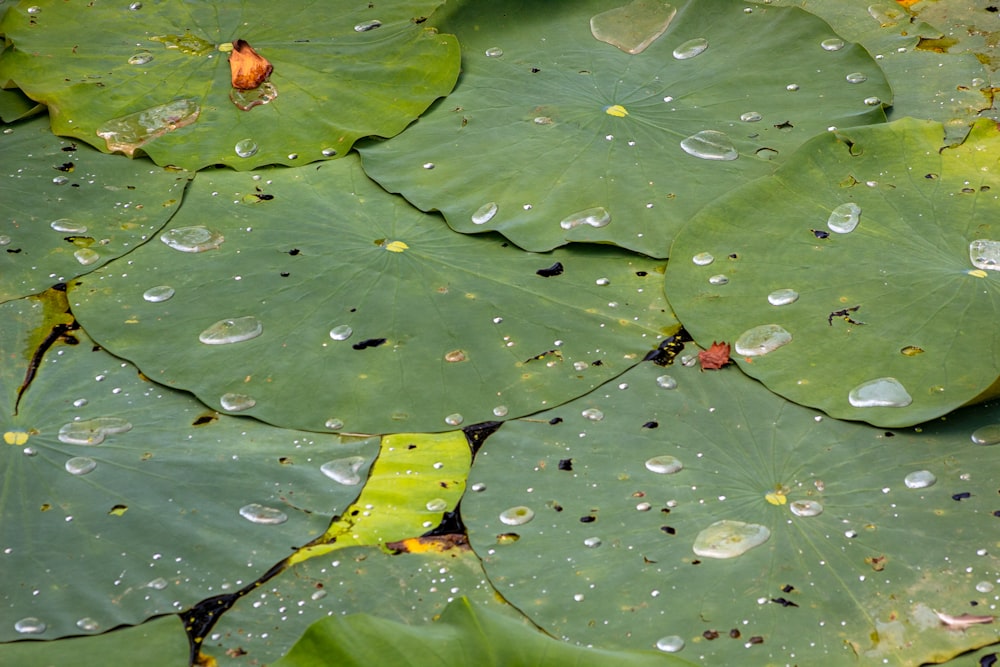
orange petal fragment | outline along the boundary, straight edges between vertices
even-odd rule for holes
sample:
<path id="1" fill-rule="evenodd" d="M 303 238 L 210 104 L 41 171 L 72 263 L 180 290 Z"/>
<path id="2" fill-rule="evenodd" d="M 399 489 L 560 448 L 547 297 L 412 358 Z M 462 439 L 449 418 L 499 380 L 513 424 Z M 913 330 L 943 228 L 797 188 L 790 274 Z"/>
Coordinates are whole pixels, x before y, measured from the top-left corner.
<path id="1" fill-rule="evenodd" d="M 231 81 L 234 88 L 241 90 L 250 90 L 258 87 L 265 82 L 273 71 L 273 67 L 268 60 L 258 54 L 245 40 L 240 39 L 233 42 L 233 49 L 229 57 L 229 62 L 231 70 Z"/>

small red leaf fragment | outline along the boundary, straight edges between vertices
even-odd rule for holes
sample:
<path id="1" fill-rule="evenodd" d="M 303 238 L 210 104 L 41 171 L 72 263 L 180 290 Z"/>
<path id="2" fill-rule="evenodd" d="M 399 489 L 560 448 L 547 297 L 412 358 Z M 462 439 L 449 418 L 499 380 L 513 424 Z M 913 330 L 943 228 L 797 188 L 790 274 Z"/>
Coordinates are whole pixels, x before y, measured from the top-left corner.
<path id="1" fill-rule="evenodd" d="M 233 49 L 229 57 L 232 87 L 241 90 L 251 90 L 256 88 L 266 81 L 274 69 L 270 62 L 258 54 L 245 40 L 240 39 L 233 42 Z"/>
<path id="2" fill-rule="evenodd" d="M 724 342 L 713 342 L 708 350 L 700 351 L 698 355 L 702 370 L 709 370 L 720 369 L 724 366 L 730 363 L 730 345 Z"/>

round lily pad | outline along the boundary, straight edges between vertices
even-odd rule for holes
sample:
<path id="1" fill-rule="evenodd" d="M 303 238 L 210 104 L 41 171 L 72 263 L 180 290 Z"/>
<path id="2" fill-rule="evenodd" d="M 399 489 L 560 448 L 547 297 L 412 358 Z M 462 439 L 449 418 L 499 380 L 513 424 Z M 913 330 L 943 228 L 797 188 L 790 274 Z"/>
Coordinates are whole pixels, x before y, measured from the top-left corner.
<path id="1" fill-rule="evenodd" d="M 819 408 L 833 416 L 885 426 L 911 425 L 943 415 L 962 405 L 993 395 L 1000 372 L 1000 330 L 996 328 L 1000 283 L 1000 179 L 996 157 L 1000 147 L 1000 135 L 993 121 L 979 121 L 960 144 L 945 143 L 945 128 L 940 123 L 903 119 L 890 124 L 826 133 L 810 141 L 772 178 L 752 184 L 707 207 L 678 235 L 665 279 L 670 302 L 694 339 L 705 345 L 714 340 L 734 341 L 734 358 L 743 370 L 790 400 Z"/>
<path id="2" fill-rule="evenodd" d="M 199 173 L 181 210 L 160 238 L 130 255 L 128 269 L 113 268 L 71 285 L 72 308 L 91 335 L 112 352 L 135 362 L 154 381 L 192 391 L 210 406 L 289 427 L 342 432 L 446 431 L 474 423 L 525 415 L 578 396 L 633 365 L 678 328 L 659 287 L 662 263 L 612 248 L 561 250 L 545 256 L 522 252 L 497 236 L 457 235 L 435 215 L 424 214 L 369 181 L 355 157 L 306 168 L 265 170 L 251 175 L 222 170 Z"/>
<path id="3" fill-rule="evenodd" d="M 701 206 L 746 181 L 769 173 L 807 138 L 829 127 L 881 122 L 892 95 L 875 61 L 858 45 L 845 42 L 823 21 L 798 9 L 747 5 L 727 0 L 669 3 L 638 0 L 615 7 L 601 1 L 575 2 L 559 10 L 523 0 L 461 5 L 439 21 L 442 30 L 457 34 L 462 44 L 463 74 L 454 92 L 404 133 L 390 140 L 359 143 L 366 171 L 389 191 L 401 193 L 422 210 L 440 210 L 454 229 L 467 233 L 497 230 L 525 249 L 542 252 L 572 241 L 610 243 L 663 258 L 676 231 Z"/>
<path id="4" fill-rule="evenodd" d="M 972 408 L 922 430 L 887 431 L 856 423 L 838 421 L 783 400 L 731 367 L 709 372 L 676 363 L 665 368 L 645 362 L 587 396 L 531 418 L 507 423 L 477 451 L 461 508 L 471 542 L 496 590 L 546 631 L 567 640 L 601 648 L 658 648 L 707 664 L 915 665 L 945 659 L 994 640 L 1000 569 L 992 535 L 998 527 L 994 458 L 987 444 L 1000 442 L 998 406 Z M 532 519 L 514 526 L 503 520 L 506 512 L 516 505 L 533 510 Z M 663 466 L 668 456 L 683 465 Z"/>
<path id="5" fill-rule="evenodd" d="M 392 136 L 405 128 L 437 98 L 451 91 L 459 71 L 459 48 L 453 36 L 439 34 L 424 22 L 440 1 L 388 0 L 374 4 L 323 6 L 293 2 L 252 3 L 240 0 L 188 4 L 141 2 L 100 3 L 40 0 L 11 7 L 0 25 L 0 30 L 14 46 L 0 65 L 0 84 L 18 86 L 28 97 L 49 105 L 53 132 L 87 141 L 105 151 L 149 155 L 156 163 L 196 169 L 217 163 L 244 170 L 267 164 L 296 164 L 345 155 L 360 136 Z"/>

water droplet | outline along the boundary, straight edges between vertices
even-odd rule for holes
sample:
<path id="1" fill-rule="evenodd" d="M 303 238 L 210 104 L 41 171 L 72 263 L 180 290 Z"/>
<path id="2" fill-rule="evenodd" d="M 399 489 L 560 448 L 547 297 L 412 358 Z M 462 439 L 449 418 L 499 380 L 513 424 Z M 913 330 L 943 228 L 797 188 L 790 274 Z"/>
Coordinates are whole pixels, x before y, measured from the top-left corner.
<path id="1" fill-rule="evenodd" d="M 446 510 L 448 507 L 448 503 L 446 500 L 439 498 L 435 498 L 428 501 L 425 506 L 428 511 L 435 512 L 440 512 Z"/>
<path id="2" fill-rule="evenodd" d="M 75 457 L 68 459 L 65 463 L 65 470 L 71 474 L 79 476 L 85 475 L 93 471 L 97 466 L 97 462 L 88 457 Z"/>
<path id="3" fill-rule="evenodd" d="M 478 225 L 484 225 L 494 218 L 492 217 L 497 214 L 498 207 L 496 201 L 491 201 L 484 204 L 475 210 L 477 211 L 472 214 L 472 223 Z"/>
<path id="4" fill-rule="evenodd" d="M 702 266 L 708 265 L 714 262 L 714 256 L 707 252 L 702 252 L 697 254 L 692 257 L 692 262 L 697 265 Z"/>
<path id="5" fill-rule="evenodd" d="M 776 306 L 781 306 L 790 304 L 794 302 L 799 298 L 799 294 L 794 289 L 778 289 L 769 294 L 767 298 L 769 303 Z"/>
<path id="6" fill-rule="evenodd" d="M 786 85 L 786 90 L 791 91 L 791 92 L 798 91 L 800 87 L 798 84 L 793 83 L 791 84 Z"/>
<path id="7" fill-rule="evenodd" d="M 493 414 L 498 417 L 503 417 L 507 416 L 509 412 L 509 407 L 502 405 L 493 408 Z"/>
<path id="8" fill-rule="evenodd" d="M 258 503 L 251 503 L 240 508 L 239 513 L 243 518 L 254 523 L 270 525 L 274 525 L 283 523 L 289 519 L 285 513 L 278 509 L 265 506 Z"/>
<path id="9" fill-rule="evenodd" d="M 152 107 L 124 116 L 107 121 L 97 128 L 96 134 L 106 141 L 107 149 L 111 152 L 121 151 L 130 157 L 134 156 L 135 151 L 144 144 L 162 135 L 194 123 L 200 114 L 200 107 L 195 99 L 187 98 Z"/>
<path id="10" fill-rule="evenodd" d="M 181 252 L 198 253 L 218 248 L 225 241 L 224 236 L 220 233 L 202 226 L 189 226 L 172 229 L 160 235 L 160 240 L 170 247 Z"/>
<path id="11" fill-rule="evenodd" d="M 926 488 L 935 484 L 937 480 L 936 476 L 931 472 L 927 470 L 919 470 L 907 474 L 904 479 L 904 483 L 907 488 L 916 489 Z"/>
<path id="12" fill-rule="evenodd" d="M 645 466 L 649 471 L 660 474 L 673 474 L 678 472 L 683 469 L 683 464 L 676 457 L 669 455 L 661 455 L 649 459 L 645 462 Z"/>
<path id="13" fill-rule="evenodd" d="M 656 378 L 656 382 L 657 386 L 663 389 L 671 390 L 677 388 L 677 382 L 674 378 L 669 375 L 662 375 Z"/>
<path id="14" fill-rule="evenodd" d="M 373 30 L 379 28 L 382 24 L 380 20 L 370 20 L 359 23 L 354 26 L 354 30 L 357 32 L 365 32 Z"/>
<path id="15" fill-rule="evenodd" d="M 422 168 L 426 170 L 430 170 L 434 169 L 436 165 L 432 162 L 427 162 L 422 165 Z"/>
<path id="16" fill-rule="evenodd" d="M 52 179 L 52 183 L 56 185 L 64 185 L 69 182 L 69 178 L 62 176 L 57 176 Z"/>
<path id="17" fill-rule="evenodd" d="M 87 616 L 76 621 L 76 626 L 80 629 L 86 632 L 92 632 L 97 631 L 100 627 L 99 623 L 94 619 Z"/>
<path id="18" fill-rule="evenodd" d="M 813 500 L 799 500 L 789 503 L 789 509 L 794 515 L 802 517 L 811 517 L 816 516 L 822 513 L 824 508 L 821 503 Z"/>
<path id="19" fill-rule="evenodd" d="M 486 490 L 487 486 L 483 483 L 479 482 L 474 484 L 470 487 L 472 491 L 477 492 L 482 492 Z"/>
<path id="20" fill-rule="evenodd" d="M 10 244 L 12 240 L 10 236 L 8 235 L 0 235 L 0 246 L 4 246 Z"/>
<path id="21" fill-rule="evenodd" d="M 330 330 L 329 335 L 331 339 L 340 341 L 349 339 L 353 333 L 353 330 L 351 326 L 345 324 L 336 326 Z"/>
<path id="22" fill-rule="evenodd" d="M 40 14 L 41 10 L 42 9 L 38 6 L 31 6 L 26 10 L 29 15 L 36 15 Z"/>
<path id="23" fill-rule="evenodd" d="M 37 451 L 32 447 L 24 447 L 22 450 L 22 454 L 29 457 L 37 456 Z"/>
<path id="24" fill-rule="evenodd" d="M 742 333 L 735 341 L 734 348 L 737 354 L 744 356 L 758 356 L 767 354 L 782 346 L 791 342 L 792 338 L 791 334 L 778 324 L 767 324 L 752 328 Z"/>
<path id="25" fill-rule="evenodd" d="M 500 513 L 499 518 L 501 522 L 507 525 L 522 525 L 528 523 L 533 519 L 535 514 L 533 510 L 525 506 L 516 506 L 507 509 Z"/>
<path id="26" fill-rule="evenodd" d="M 100 254 L 89 248 L 80 248 L 73 253 L 75 258 L 80 264 L 85 266 L 90 265 L 100 260 Z"/>
<path id="27" fill-rule="evenodd" d="M 573 363 L 574 370 L 578 371 L 582 371 L 587 369 L 589 365 L 586 361 L 577 361 Z"/>
<path id="28" fill-rule="evenodd" d="M 312 601 L 316 601 L 320 600 L 324 598 L 328 595 L 327 591 L 323 589 L 320 589 L 313 592 L 310 597 Z"/>
<path id="29" fill-rule="evenodd" d="M 836 207 L 831 213 L 827 222 L 827 226 L 831 231 L 842 234 L 850 233 L 857 227 L 861 213 L 861 207 L 852 202 L 847 202 Z"/>
<path id="30" fill-rule="evenodd" d="M 158 577 L 153 579 L 146 584 L 146 587 L 156 590 L 164 590 L 168 585 L 168 581 L 162 577 Z"/>
<path id="31" fill-rule="evenodd" d="M 267 104 L 278 97 L 278 90 L 272 82 L 264 82 L 255 88 L 245 89 L 231 88 L 229 97 L 232 103 L 238 108 L 244 111 L 248 111 L 257 106 Z M 257 145 L 248 139 L 236 144 L 236 152 L 241 157 L 248 157 L 257 152 Z M 251 153 L 244 155 L 241 151 L 241 145 L 246 142 L 253 144 Z M 297 159 L 298 155 L 293 153 L 288 156 L 289 159 Z M 248 144 L 243 150 L 247 151 L 251 149 Z"/>
<path id="32" fill-rule="evenodd" d="M 82 234 L 86 233 L 88 229 L 86 225 L 75 222 L 67 218 L 62 218 L 52 221 L 50 224 L 51 229 L 61 233 L 78 234 Z"/>
<path id="33" fill-rule="evenodd" d="M 715 522 L 698 533 L 693 546 L 694 553 L 703 557 L 722 559 L 734 558 L 767 541 L 770 536 L 770 530 L 762 525 L 730 520 L 723 520 Z"/>
<path id="34" fill-rule="evenodd" d="M 225 393 L 220 398 L 220 404 L 223 409 L 232 412 L 237 412 L 249 409 L 256 405 L 256 400 L 249 395 L 238 393 Z"/>
<path id="35" fill-rule="evenodd" d="M 590 21 L 591 34 L 598 40 L 604 42 L 632 55 L 639 54 L 664 33 L 676 14 L 676 9 L 666 2 L 651 2 L 647 0 L 634 0 L 628 4 L 594 15 Z"/>
<path id="36" fill-rule="evenodd" d="M 137 11 L 141 9 L 142 9 L 143 5 L 142 2 L 132 2 L 129 6 L 129 10 L 133 11 Z"/>
<path id="37" fill-rule="evenodd" d="M 739 119 L 744 122 L 756 122 L 762 120 L 762 115 L 761 113 L 753 111 L 742 113 Z"/>
<path id="38" fill-rule="evenodd" d="M 260 336 L 263 330 L 262 324 L 254 315 L 235 318 L 228 318 L 216 322 L 199 334 L 199 339 L 203 344 L 214 345 L 230 344 L 247 341 Z"/>
<path id="39" fill-rule="evenodd" d="M 503 50 L 498 47 L 490 47 L 485 50 L 485 56 L 491 58 L 497 58 L 503 56 Z"/>
<path id="40" fill-rule="evenodd" d="M 601 546 L 602 541 L 599 537 L 593 536 L 595 537 L 589 537 L 584 539 L 583 543 L 585 547 L 591 548 L 595 548 Z"/>
<path id="41" fill-rule="evenodd" d="M 248 158 L 254 155 L 258 152 L 259 148 L 256 142 L 248 138 L 235 143 L 234 150 L 237 155 L 242 158 Z"/>
<path id="42" fill-rule="evenodd" d="M 730 161 L 737 159 L 739 154 L 731 140 L 725 133 L 713 130 L 704 130 L 682 140 L 679 145 L 688 154 L 701 159 Z"/>
<path id="43" fill-rule="evenodd" d="M 848 397 L 849 402 L 852 406 L 860 408 L 871 407 L 906 407 L 912 403 L 912 398 L 900 382 L 893 377 L 884 377 L 868 381 L 859 385 L 851 390 Z"/>
<path id="44" fill-rule="evenodd" d="M 581 413 L 582 416 L 587 419 L 593 421 L 599 421 L 604 419 L 604 413 L 600 410 L 596 408 L 587 408 L 589 409 L 584 409 Z"/>
<path id="45" fill-rule="evenodd" d="M 656 648 L 664 652 L 673 653 L 681 651 L 686 646 L 684 641 L 679 635 L 669 635 L 661 638 L 655 644 Z"/>
<path id="46" fill-rule="evenodd" d="M 19 620 L 13 625 L 16 632 L 24 634 L 39 634 L 44 632 L 47 628 L 46 624 L 36 617 L 26 617 Z"/>
<path id="47" fill-rule="evenodd" d="M 990 424 L 976 429 L 971 435 L 972 442 L 978 445 L 992 445 L 1000 443 L 1000 424 Z"/>
<path id="48" fill-rule="evenodd" d="M 860 72 L 855 72 L 847 74 L 845 78 L 847 82 L 853 84 L 857 84 L 862 83 L 866 81 L 868 77 L 864 74 Z"/>
<path id="49" fill-rule="evenodd" d="M 339 430 L 343 428 L 345 424 L 343 420 L 336 418 L 330 418 L 324 424 L 327 429 L 334 430 Z"/>
<path id="50" fill-rule="evenodd" d="M 704 38 L 694 38 L 683 43 L 673 50 L 673 58 L 680 60 L 684 60 L 696 57 L 705 51 L 709 45 L 708 40 Z"/>
<path id="51" fill-rule="evenodd" d="M 464 419 L 463 415 L 459 413 L 453 413 L 447 416 L 446 416 L 444 420 L 447 425 L 453 426 L 457 426 L 463 423 Z"/>
<path id="52" fill-rule="evenodd" d="M 145 65 L 152 61 L 154 58 L 153 54 L 147 51 L 143 51 L 135 54 L 130 57 L 127 62 L 131 65 Z"/>
<path id="53" fill-rule="evenodd" d="M 845 46 L 845 42 L 839 38 L 829 38 L 822 41 L 820 45 L 823 50 L 830 51 L 839 51 Z"/>
<path id="54" fill-rule="evenodd" d="M 876 96 L 867 97 L 863 100 L 865 105 L 872 106 L 879 106 L 882 102 L 880 98 Z"/>
<path id="55" fill-rule="evenodd" d="M 74 407 L 82 407 L 86 406 L 89 402 L 88 399 L 84 398 L 80 398 L 75 400 L 72 403 Z"/>
<path id="56" fill-rule="evenodd" d="M 980 581 L 975 585 L 976 590 L 981 593 L 989 593 L 993 591 L 994 587 L 993 583 L 986 581 Z"/>
<path id="57" fill-rule="evenodd" d="M 583 225 L 588 225 L 595 228 L 600 228 L 609 224 L 611 220 L 611 215 L 604 207 L 593 207 L 572 214 L 563 219 L 560 223 L 561 228 L 567 230 Z"/>
<path id="58" fill-rule="evenodd" d="M 58 434 L 58 439 L 63 443 L 79 445 L 98 445 L 104 442 L 105 438 L 109 435 L 124 433 L 129 431 L 133 428 L 132 424 L 124 419 L 115 417 L 99 417 L 93 419 L 70 422 L 61 427 Z"/>
<path id="59" fill-rule="evenodd" d="M 166 301 L 173 297 L 175 293 L 175 291 L 173 287 L 166 285 L 161 285 L 150 288 L 143 293 L 143 297 L 145 301 L 155 303 Z"/>
<path id="60" fill-rule="evenodd" d="M 1000 271 L 1000 241 L 996 241 L 987 239 L 978 239 L 970 243 L 969 248 L 970 259 L 973 265 L 979 269 L 986 270 Z"/>
<path id="61" fill-rule="evenodd" d="M 366 462 L 366 458 L 359 456 L 351 456 L 330 461 L 322 465 L 320 469 L 329 478 L 342 485 L 353 486 L 361 483 L 359 472 Z"/>
<path id="62" fill-rule="evenodd" d="M 708 282 L 713 285 L 719 286 L 728 284 L 729 280 L 727 276 L 723 274 L 718 274 L 710 277 Z"/>
<path id="63" fill-rule="evenodd" d="M 338 151 L 331 147 L 326 148 L 322 149 L 321 154 L 325 157 L 332 157 L 337 155 Z"/>

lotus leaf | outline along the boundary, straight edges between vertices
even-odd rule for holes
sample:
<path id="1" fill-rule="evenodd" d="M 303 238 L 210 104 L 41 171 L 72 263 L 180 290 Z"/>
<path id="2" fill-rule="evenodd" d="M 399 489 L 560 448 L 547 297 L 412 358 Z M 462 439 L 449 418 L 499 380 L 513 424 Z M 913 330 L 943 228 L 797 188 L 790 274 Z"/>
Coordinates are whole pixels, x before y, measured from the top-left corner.
<path id="1" fill-rule="evenodd" d="M 610 243 L 663 258 L 676 231 L 700 207 L 739 184 L 768 173 L 807 138 L 829 127 L 881 122 L 891 93 L 875 61 L 859 46 L 840 39 L 826 23 L 796 8 L 752 7 L 728 0 L 681 1 L 669 26 L 663 29 L 662 2 L 639 1 L 626 6 L 632 19 L 624 35 L 607 34 L 606 1 L 575 2 L 558 8 L 525 0 L 508 0 L 487 5 L 467 3 L 439 22 L 443 30 L 456 33 L 462 43 L 463 75 L 455 91 L 404 133 L 388 141 L 359 143 L 366 172 L 391 192 L 400 192 L 422 210 L 440 210 L 454 229 L 468 233 L 495 229 L 526 250 L 543 251 L 574 241 Z M 635 56 L 607 42 L 641 42 L 632 31 L 636 22 L 660 36 Z M 592 16 L 597 23 L 603 42 L 592 35 Z"/>
<path id="2" fill-rule="evenodd" d="M 680 364 L 665 368 L 646 361 L 593 393 L 530 419 L 508 422 L 476 453 L 462 510 L 472 545 L 497 591 L 552 635 L 606 649 L 662 647 L 706 664 L 913 665 L 939 661 L 993 642 L 1000 565 L 992 536 L 997 529 L 996 460 L 983 444 L 1000 442 L 1000 405 L 974 408 L 924 428 L 889 431 L 832 419 L 779 398 L 731 367 L 707 372 Z M 529 522 L 513 520 L 511 508 L 522 505 L 535 513 Z"/>
<path id="3" fill-rule="evenodd" d="M 6 90 L 0 89 L 0 121 L 8 123 L 25 118 L 39 112 L 44 111 L 45 107 L 35 102 L 26 96 L 20 90 Z"/>
<path id="4" fill-rule="evenodd" d="M 176 211 L 191 175 L 186 172 L 161 170 L 145 160 L 124 161 L 52 135 L 44 116 L 6 127 L 0 135 L 0 149 L 3 155 L 0 185 L 0 302 L 43 291 L 53 285 L 93 270 L 140 245 L 162 227 Z"/>
<path id="5" fill-rule="evenodd" d="M 378 4 L 342 3 L 332 6 L 295 2 L 260 3 L 238 0 L 203 3 L 96 3 L 79 0 L 36 0 L 10 7 L 0 27 L 14 47 L 0 62 L 0 84 L 19 87 L 30 98 L 49 105 L 53 132 L 86 141 L 106 151 L 149 155 L 155 162 L 193 169 L 221 163 L 243 171 L 267 164 L 296 164 L 345 155 L 360 136 L 394 136 L 454 85 L 459 69 L 459 49 L 454 37 L 439 34 L 423 22 L 441 0 L 387 0 Z M 229 60 L 236 41 L 245 41 L 274 67 L 269 79 L 249 91 L 235 87 Z"/>
<path id="6" fill-rule="evenodd" d="M 453 233 L 437 216 L 425 214 L 381 190 L 362 173 L 356 157 L 320 164 L 320 168 L 272 169 L 249 175 L 223 170 L 199 173 L 182 209 L 162 238 L 129 255 L 127 272 L 116 267 L 75 283 L 70 296 L 76 315 L 102 346 L 134 362 L 154 381 L 192 391 L 211 406 L 288 427 L 344 432 L 442 431 L 487 420 L 524 415 L 581 395 L 632 365 L 677 328 L 661 293 L 658 262 L 609 248 L 558 251 L 544 257 L 523 252 L 493 236 L 470 237 Z M 255 402 L 226 400 L 227 395 L 245 396 Z"/>
<path id="7" fill-rule="evenodd" d="M 360 456 L 359 474 L 364 476 L 374 454 L 372 441 L 276 429 L 253 420 L 216 414 L 185 394 L 154 385 L 131 366 L 97 347 L 68 315 L 64 293 L 53 290 L 0 305 L 0 345 L 7 361 L 0 369 L 0 431 L 3 435 L 3 492 L 0 507 L 0 541 L 4 570 L 10 582 L 0 593 L 5 620 L 0 626 L 0 640 L 43 639 L 104 631 L 121 624 L 135 624 L 155 615 L 176 612 L 211 594 L 233 592 L 255 580 L 269 565 L 288 556 L 288 549 L 324 533 L 330 517 L 352 502 L 360 487 L 336 484 L 320 470 L 323 463 L 349 456 Z"/>
<path id="8" fill-rule="evenodd" d="M 943 415 L 962 405 L 989 396 L 1000 373 L 1000 330 L 995 325 L 1000 306 L 1000 163 L 1000 133 L 993 121 L 980 120 L 962 144 L 946 146 L 942 124 L 903 118 L 890 124 L 824 134 L 807 143 L 773 178 L 738 191 L 706 208 L 677 236 L 666 278 L 670 302 L 696 340 L 703 344 L 715 340 L 735 341 L 734 358 L 743 370 L 790 400 L 819 408 L 833 416 L 885 426 L 911 425 Z M 785 342 L 770 350 L 780 337 Z"/>

